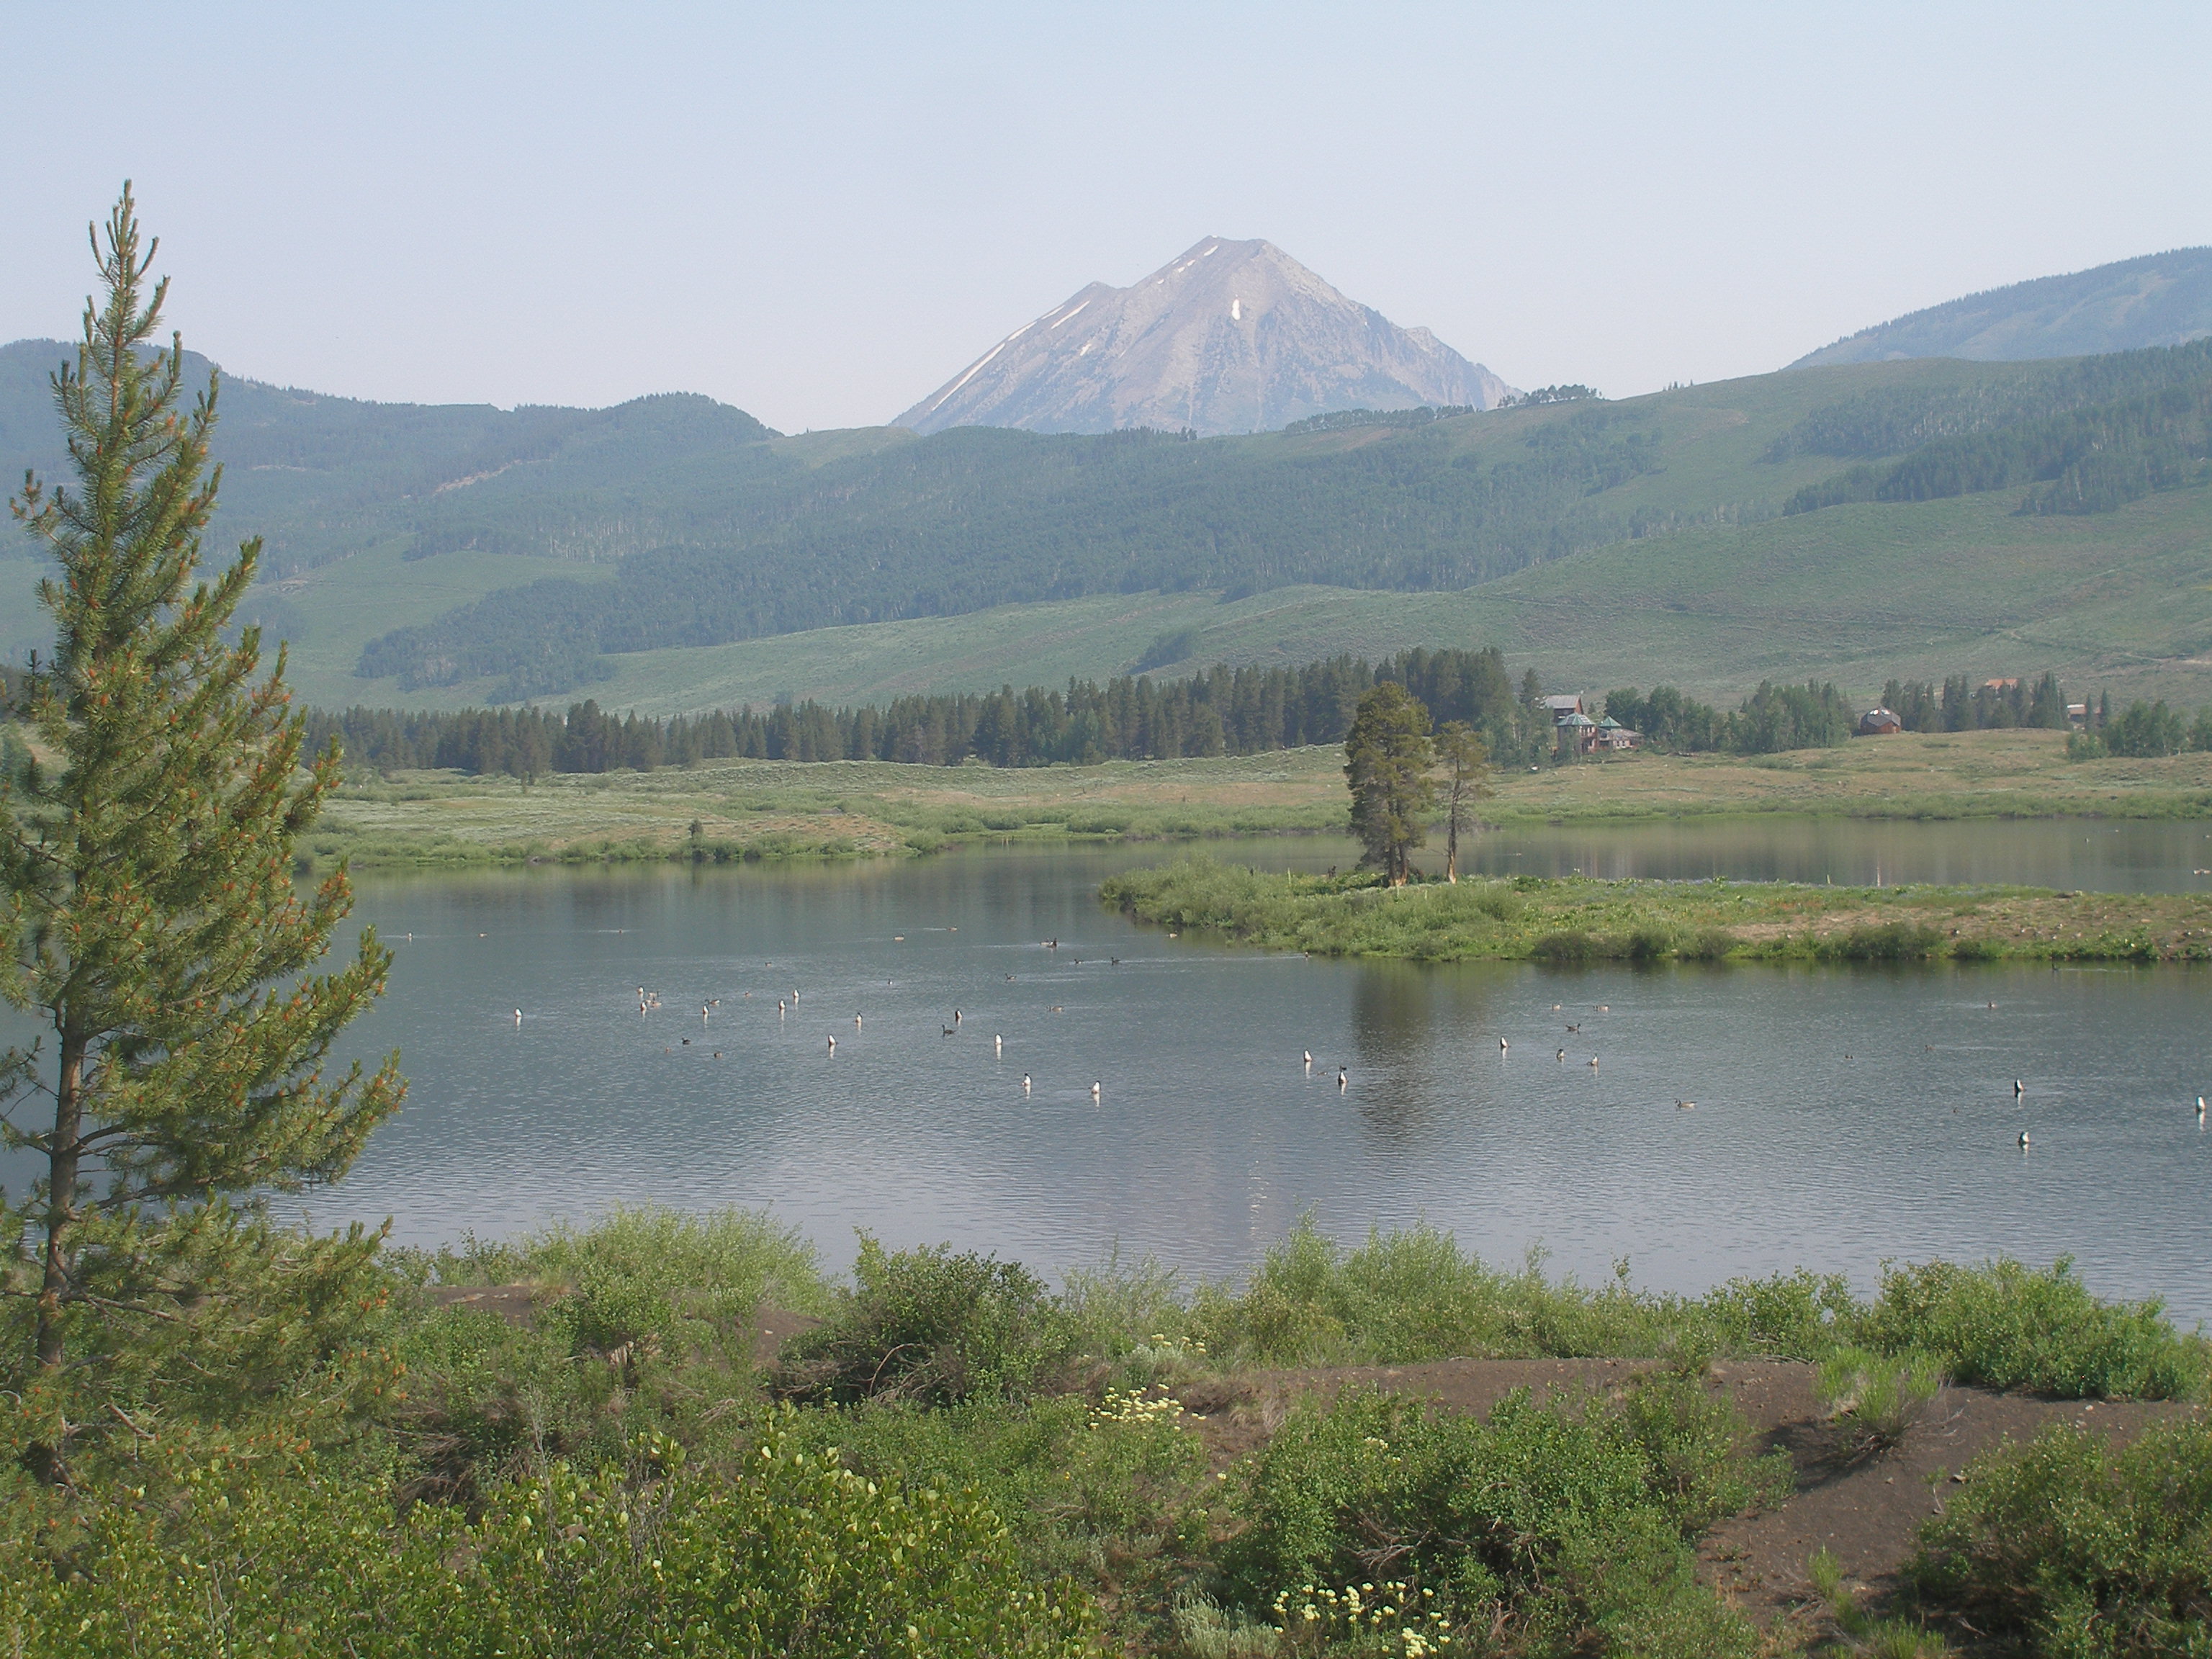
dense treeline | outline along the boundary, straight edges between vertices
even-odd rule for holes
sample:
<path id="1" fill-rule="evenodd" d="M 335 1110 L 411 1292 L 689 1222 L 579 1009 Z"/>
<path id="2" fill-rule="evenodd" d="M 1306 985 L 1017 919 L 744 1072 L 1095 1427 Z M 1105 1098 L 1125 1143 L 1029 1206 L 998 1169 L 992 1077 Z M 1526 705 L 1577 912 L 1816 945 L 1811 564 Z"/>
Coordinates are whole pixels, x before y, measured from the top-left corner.
<path id="1" fill-rule="evenodd" d="M 2021 510 L 2035 514 L 2079 514 L 2110 512 L 2154 491 L 2174 489 L 2203 477 L 2212 449 L 2212 351 L 2192 346 L 2127 356 L 2166 359 L 2169 368 L 2194 368 L 2195 377 L 2133 397 L 1927 442 L 1891 464 L 1858 466 L 1800 490 L 1785 504 L 1784 513 L 1802 513 L 1844 503 L 1920 501 L 2039 483 L 2027 496 Z"/>
<path id="2" fill-rule="evenodd" d="M 433 767 L 531 777 L 544 772 L 600 772 L 740 757 L 798 761 L 881 760 L 950 766 L 973 758 L 1000 767 L 1249 753 L 1342 740 L 1360 696 L 1381 680 L 1402 683 L 1442 720 L 1462 720 L 1483 734 L 1492 757 L 1522 763 L 1550 751 L 1553 731 L 1532 675 L 1516 690 L 1498 650 L 1410 650 L 1373 664 L 1347 654 L 1295 668 L 1218 666 L 1183 680 L 1157 682 L 1145 676 L 1069 683 L 1066 687 L 903 697 L 884 707 L 832 708 L 811 701 L 757 711 L 749 708 L 666 720 L 610 714 L 588 699 L 566 712 L 495 708 L 422 714 L 362 708 L 310 715 L 313 741 L 339 738 L 350 760 L 383 770 Z"/>
<path id="3" fill-rule="evenodd" d="M 1480 734 L 1494 762 L 1521 766 L 1553 757 L 1556 733 L 1533 670 L 1515 682 L 1497 648 L 1414 650 L 1372 662 L 1346 654 L 1295 668 L 1218 665 L 1182 680 L 1157 680 L 1140 675 L 1043 687 L 903 697 L 883 707 L 830 708 L 813 701 L 662 719 L 610 712 L 587 698 L 562 712 L 529 708 L 410 712 L 362 708 L 308 714 L 314 744 L 338 738 L 350 763 L 385 771 L 426 769 L 516 775 L 640 770 L 738 757 L 814 763 L 864 759 L 951 766 L 974 760 L 1001 768 L 1257 753 L 1343 740 L 1360 697 L 1382 681 L 1405 684 L 1438 724 L 1462 720 Z M 1760 754 L 1842 745 L 1855 732 L 1860 709 L 1832 684 L 1765 682 L 1732 711 L 1699 702 L 1669 685 L 1607 692 L 1601 710 L 1660 751 Z M 2037 681 L 1976 684 L 1963 674 L 1926 682 L 1890 679 L 1881 698 L 1911 732 L 2067 726 L 2065 692 L 2053 674 Z M 2097 752 L 2154 755 L 2212 746 L 2212 709 L 2189 726 L 2180 715 L 2139 703 L 2119 714 L 2092 710 L 2092 734 L 2108 726 Z"/>
<path id="4" fill-rule="evenodd" d="M 1944 732 L 2027 727 L 2063 730 L 2069 727 L 2066 696 L 2055 675 L 2047 673 L 2032 685 L 2024 679 L 1974 684 L 1967 675 L 1947 676 L 1942 682 L 1888 680 L 1882 693 L 1882 705 L 1899 715 L 1903 729 L 1914 732 Z"/>
<path id="5" fill-rule="evenodd" d="M 365 678 L 397 677 L 404 689 L 495 678 L 501 701 L 519 701 L 589 684 L 606 673 L 604 653 L 713 644 L 811 628 L 938 615 L 1107 592 L 1218 589 L 1235 596 L 1306 581 L 1367 589 L 1454 589 L 1632 533 L 1627 520 L 1592 498 L 1659 465 L 1660 441 L 1644 412 L 1600 404 L 1534 424 L 1519 440 L 1468 452 L 1458 422 L 1439 419 L 1352 447 L 1273 439 L 1186 441 L 1157 432 L 1068 437 L 967 428 L 713 492 L 677 521 L 674 497 L 660 495 L 656 545 L 623 558 L 615 583 L 588 586 L 558 579 L 508 590 L 368 643 L 357 665 Z M 465 523 L 527 542 L 564 535 L 568 510 L 538 483 L 526 499 L 500 477 L 466 491 Z M 462 534 L 464 507 L 440 503 L 441 534 Z"/>
<path id="6" fill-rule="evenodd" d="M 1685 696 L 1674 687 L 1661 685 L 1646 696 L 1632 687 L 1609 691 L 1603 704 L 1606 715 L 1642 735 L 1650 747 L 1676 752 L 1731 751 L 1749 754 L 1774 753 L 1795 749 L 1840 746 L 1853 734 L 1857 714 L 1834 685 L 1808 682 L 1802 686 L 1763 682 L 1736 711 L 1727 713 Z"/>
<path id="7" fill-rule="evenodd" d="M 1866 460 L 1899 455 L 1939 440 L 1966 437 L 2195 383 L 2212 374 L 2212 338 L 2175 347 L 2133 350 L 2055 362 L 1978 367 L 1975 378 L 1962 385 L 1886 386 L 1815 410 L 1771 443 L 1763 459 L 1778 463 L 1804 453 Z"/>

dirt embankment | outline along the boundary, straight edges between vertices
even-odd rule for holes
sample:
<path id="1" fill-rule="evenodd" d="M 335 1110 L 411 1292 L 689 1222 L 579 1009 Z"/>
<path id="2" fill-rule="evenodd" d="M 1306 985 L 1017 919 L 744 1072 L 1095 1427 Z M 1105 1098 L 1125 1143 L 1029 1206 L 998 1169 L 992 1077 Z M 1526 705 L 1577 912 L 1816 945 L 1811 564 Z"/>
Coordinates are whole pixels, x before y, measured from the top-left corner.
<path id="1" fill-rule="evenodd" d="M 1870 1455 L 1857 1455 L 1829 1422 L 1814 1393 L 1815 1366 L 1800 1362 L 1723 1361 L 1708 1368 L 1708 1390 L 1729 1398 L 1746 1420 L 1758 1451 L 1786 1450 L 1794 1473 L 1792 1492 L 1778 1507 L 1722 1522 L 1704 1539 L 1699 1553 L 1706 1578 L 1764 1626 L 1808 1615 L 1808 1559 L 1824 1547 L 1837 1558 L 1845 1582 L 1879 1600 L 1892 1592 L 1923 1521 L 1942 1511 L 1968 1463 L 2008 1441 L 2024 1442 L 2057 1423 L 2125 1443 L 2152 1424 L 2203 1410 L 2182 1403 L 2061 1401 L 1969 1388 L 1946 1388 L 1898 1443 Z M 1263 1447 L 1300 1400 L 1360 1385 L 1416 1396 L 1438 1409 L 1484 1416 L 1510 1392 L 1526 1387 L 1539 1401 L 1561 1395 L 1613 1395 L 1657 1362 L 1618 1359 L 1449 1359 L 1411 1364 L 1255 1370 L 1193 1382 L 1179 1391 L 1187 1421 L 1206 1444 L 1212 1467 L 1221 1470 Z M 427 1293 L 436 1304 L 475 1307 L 526 1324 L 550 1292 L 545 1286 L 436 1287 Z M 806 1316 L 763 1308 L 752 1321 L 756 1362 L 772 1361 L 784 1340 L 820 1322 Z"/>

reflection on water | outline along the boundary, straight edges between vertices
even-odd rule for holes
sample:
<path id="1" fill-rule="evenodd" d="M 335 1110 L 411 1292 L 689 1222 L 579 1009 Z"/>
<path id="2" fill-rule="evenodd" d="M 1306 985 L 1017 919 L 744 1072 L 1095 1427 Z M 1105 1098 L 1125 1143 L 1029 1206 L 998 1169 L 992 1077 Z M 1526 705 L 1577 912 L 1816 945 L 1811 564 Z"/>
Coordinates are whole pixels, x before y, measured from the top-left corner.
<path id="1" fill-rule="evenodd" d="M 1341 1237 L 1425 1217 L 1495 1261 L 1545 1247 L 1557 1268 L 1597 1277 L 1625 1255 L 1640 1283 L 1684 1290 L 1802 1264 L 1848 1271 L 1863 1285 L 1884 1257 L 2074 1255 L 2102 1293 L 2164 1296 L 2188 1318 L 2212 1316 L 2212 1150 L 2192 1106 L 2212 1085 L 2207 975 L 2192 970 L 1589 969 L 1340 963 L 1245 952 L 1134 927 L 1094 902 L 1102 876 L 1171 848 L 975 852 L 908 861 L 698 871 L 662 868 L 363 880 L 359 909 L 398 951 L 389 995 L 345 1040 L 349 1054 L 403 1049 L 410 1101 L 313 1218 L 392 1218 L 404 1242 L 507 1233 L 617 1202 L 769 1206 L 842 1265 L 861 1226 L 896 1244 L 946 1239 L 1055 1268 L 1096 1260 L 1115 1244 L 1209 1275 L 1247 1265 L 1306 1209 Z M 1547 855 L 1654 866 L 1730 847 L 1795 872 L 1848 844 L 1909 878 L 1968 857 L 2073 886 L 2132 864 L 2150 884 L 2177 885 L 2172 859 L 2203 827 L 2151 825 L 2045 837 L 2042 825 L 1845 826 L 1843 840 L 1765 823 L 1692 835 L 1638 830 L 1565 840 Z M 1340 844 L 1265 841 L 1222 849 L 1264 869 L 1348 861 Z M 1483 860 L 1545 843 L 1486 837 Z"/>
<path id="2" fill-rule="evenodd" d="M 1462 866 L 1485 873 L 1800 881 L 1842 884 L 2011 884 L 2101 890 L 2212 891 L 2212 825 L 2200 819 L 2106 823 L 2078 820 L 1878 821 L 1751 817 L 1702 822 L 1498 830 L 1481 836 Z"/>

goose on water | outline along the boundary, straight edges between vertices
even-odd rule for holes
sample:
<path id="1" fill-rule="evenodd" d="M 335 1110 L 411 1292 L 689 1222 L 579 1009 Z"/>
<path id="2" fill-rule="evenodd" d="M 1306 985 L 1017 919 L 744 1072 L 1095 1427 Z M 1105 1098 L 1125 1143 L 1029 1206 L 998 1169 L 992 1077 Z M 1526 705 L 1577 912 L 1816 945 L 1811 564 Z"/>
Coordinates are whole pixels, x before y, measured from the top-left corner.
<path id="1" fill-rule="evenodd" d="M 1095 1102 L 1100 1099 L 1102 1093 L 1102 1085 L 1095 1080 L 1091 1088 L 1091 1097 Z"/>
<path id="2" fill-rule="evenodd" d="M 1563 1062 L 1566 1054 L 1565 1048 L 1562 1047 L 1557 1050 L 1556 1058 L 1559 1061 Z"/>
<path id="3" fill-rule="evenodd" d="M 1031 1091 L 1032 1085 L 1032 1079 L 1029 1073 L 1024 1073 L 1022 1080 L 1022 1087 L 1025 1096 Z"/>
<path id="4" fill-rule="evenodd" d="M 1348 1068 L 1340 1066 L 1338 1079 L 1338 1082 L 1340 1091 L 1346 1090 L 1348 1086 Z"/>
<path id="5" fill-rule="evenodd" d="M 1508 1040 L 1501 1036 L 1498 1041 L 1501 1054 L 1507 1052 L 1510 1045 Z"/>

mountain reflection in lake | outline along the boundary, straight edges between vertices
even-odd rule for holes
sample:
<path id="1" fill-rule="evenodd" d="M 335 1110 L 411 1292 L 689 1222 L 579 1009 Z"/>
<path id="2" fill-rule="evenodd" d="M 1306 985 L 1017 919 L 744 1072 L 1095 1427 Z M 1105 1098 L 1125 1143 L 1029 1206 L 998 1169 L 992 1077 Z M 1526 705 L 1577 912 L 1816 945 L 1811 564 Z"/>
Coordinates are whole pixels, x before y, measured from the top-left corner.
<path id="1" fill-rule="evenodd" d="M 2188 1320 L 2212 1315 L 2212 1136 L 2198 1130 L 2193 1100 L 2212 1086 L 2205 975 L 2187 970 L 1422 968 L 1258 955 L 1134 927 L 1094 902 L 1108 871 L 1174 854 L 1150 848 L 971 852 L 902 862 L 362 879 L 360 910 L 399 951 L 388 997 L 346 1042 L 364 1056 L 400 1046 L 411 1094 L 344 1184 L 314 1199 L 316 1221 L 392 1217 L 403 1242 L 503 1234 L 617 1203 L 769 1206 L 842 1266 L 861 1227 L 895 1244 L 947 1240 L 1055 1269 L 1096 1261 L 1115 1245 L 1209 1275 L 1244 1267 L 1308 1208 L 1340 1237 L 1426 1218 L 1494 1261 L 1545 1249 L 1554 1269 L 1597 1277 L 1626 1255 L 1638 1283 L 1679 1290 L 1804 1264 L 1869 1280 L 1882 1258 L 2072 1255 L 2102 1294 L 2163 1297 Z M 1340 843 L 1231 842 L 1221 854 L 1269 869 L 1350 861 Z M 2091 885 L 2062 846 L 2112 862 L 2094 826 L 2066 826 L 2029 878 Z M 2166 874 L 2203 826 L 2127 826 L 2119 845 Z M 1882 827 L 1895 879 L 1913 879 L 1904 829 Z"/>

